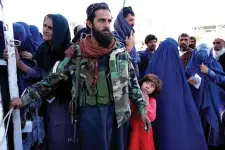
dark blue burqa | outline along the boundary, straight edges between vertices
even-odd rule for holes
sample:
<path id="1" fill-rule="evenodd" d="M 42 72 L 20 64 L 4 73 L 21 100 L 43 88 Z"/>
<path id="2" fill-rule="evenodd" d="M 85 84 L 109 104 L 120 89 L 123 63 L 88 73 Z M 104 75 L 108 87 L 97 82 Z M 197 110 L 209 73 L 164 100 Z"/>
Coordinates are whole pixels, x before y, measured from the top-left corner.
<path id="1" fill-rule="evenodd" d="M 25 150 L 29 150 L 33 148 L 30 148 L 36 144 L 38 144 L 42 143 L 45 135 L 44 130 L 43 118 L 39 116 L 38 108 L 40 107 L 40 102 L 36 101 L 31 103 L 26 107 L 27 108 L 21 109 L 21 114 L 22 120 L 32 120 L 32 132 L 23 134 L 23 149 Z M 33 46 L 34 46 L 34 44 L 29 38 L 26 31 L 25 30 L 24 26 L 18 23 L 14 23 L 13 26 L 14 34 L 14 38 L 17 40 L 21 41 L 21 45 L 18 47 L 19 51 L 22 50 L 26 49 L 26 51 L 31 53 L 35 50 Z M 19 91 L 20 95 L 22 94 L 25 89 L 26 88 L 37 82 L 36 77 L 37 76 L 32 76 L 28 77 L 29 71 L 26 73 L 22 72 L 21 70 L 17 69 L 18 83 Z M 21 58 L 20 60 L 31 70 L 34 68 L 36 68 L 36 64 L 33 60 L 29 60 Z M 29 112 L 32 111 L 32 113 L 26 113 Z"/>
<path id="2" fill-rule="evenodd" d="M 199 89 L 196 89 L 194 86 L 190 85 L 190 86 L 194 100 L 196 104 L 196 106 L 203 120 L 203 123 L 205 134 L 207 140 L 207 144 L 213 146 L 218 146 L 219 144 L 223 144 L 223 137 L 221 133 L 220 135 L 220 132 L 222 121 L 221 115 L 224 113 L 225 97 L 225 92 L 219 86 L 220 83 L 217 82 L 207 74 L 201 73 L 200 68 L 200 66 L 202 63 L 208 67 L 208 68 L 216 73 L 216 76 L 223 76 L 225 75 L 221 66 L 213 57 L 212 52 L 209 47 L 205 44 L 200 44 L 194 52 L 190 61 L 187 66 L 186 70 L 186 74 L 188 78 L 195 75 L 197 73 L 202 79 Z M 205 122 L 210 125 L 209 126 L 205 126 Z"/>
<path id="3" fill-rule="evenodd" d="M 41 44 L 42 42 L 43 44 L 43 40 L 40 32 L 39 31 L 38 27 L 34 25 L 29 25 L 29 30 L 32 35 L 33 41 L 37 49 Z"/>
<path id="4" fill-rule="evenodd" d="M 36 52 L 37 48 L 35 44 L 31 33 L 30 34 L 29 25 L 24 22 L 15 22 L 23 26 L 24 27 L 26 36 L 24 41 L 23 42 L 22 44 L 21 42 L 21 48 L 20 46 L 19 51 L 27 51 L 31 53 L 32 55 Z"/>
<path id="5" fill-rule="evenodd" d="M 26 51 L 32 53 L 34 49 L 33 48 L 32 43 L 27 42 L 27 38 L 28 38 L 24 27 L 21 25 L 17 23 L 14 23 L 13 26 L 14 35 L 14 39 L 19 40 L 21 43 L 22 44 L 18 47 L 17 48 L 19 53 L 22 50 L 26 49 Z M 19 92 L 21 95 L 25 88 L 31 85 L 36 81 L 31 79 L 26 79 L 26 73 L 23 72 L 18 69 L 17 72 L 18 80 Z M 31 60 L 21 58 L 20 60 L 26 65 L 32 68 L 36 66 L 36 64 Z"/>
<path id="6" fill-rule="evenodd" d="M 160 96 L 157 99 L 157 115 L 155 123 L 155 127 L 153 129 L 155 136 L 155 144 L 157 149 L 164 150 L 207 150 L 207 147 L 199 115 L 197 110 L 188 84 L 186 79 L 181 60 L 180 60 L 178 52 L 178 45 L 176 41 L 169 38 L 162 42 L 159 46 L 151 60 L 147 69 L 146 74 L 150 73 L 154 73 L 161 79 L 163 84 Z"/>

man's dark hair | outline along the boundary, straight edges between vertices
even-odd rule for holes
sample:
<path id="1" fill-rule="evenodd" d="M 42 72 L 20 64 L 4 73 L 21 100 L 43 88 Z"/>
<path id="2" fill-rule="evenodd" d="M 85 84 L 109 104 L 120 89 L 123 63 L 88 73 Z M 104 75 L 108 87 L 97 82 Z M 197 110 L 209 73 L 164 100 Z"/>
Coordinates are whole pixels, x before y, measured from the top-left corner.
<path id="1" fill-rule="evenodd" d="M 133 10 L 131 6 L 127 7 L 124 7 L 123 10 L 123 15 L 125 19 L 130 13 L 132 15 L 130 16 L 135 16 L 135 12 L 134 14 Z"/>
<path id="2" fill-rule="evenodd" d="M 187 33 L 183 33 L 179 36 L 178 40 L 178 42 L 181 37 L 186 37 L 190 38 L 190 37 Z"/>
<path id="3" fill-rule="evenodd" d="M 101 9 L 109 10 L 110 12 L 110 10 L 107 4 L 103 2 L 104 3 L 98 3 L 92 4 L 88 7 L 86 11 L 87 15 L 87 20 L 91 21 L 92 23 L 95 17 L 96 17 L 95 12 Z"/>
<path id="4" fill-rule="evenodd" d="M 145 40 L 145 44 L 149 44 L 147 43 L 153 40 L 156 40 L 157 42 L 157 37 L 154 35 L 150 34 L 146 36 Z"/>
<path id="5" fill-rule="evenodd" d="M 195 43 L 196 42 L 196 38 L 192 36 L 190 38 L 192 41 L 193 39 Z"/>
<path id="6" fill-rule="evenodd" d="M 110 11 L 108 4 L 107 4 L 103 2 L 101 3 L 96 3 L 89 5 L 86 11 L 87 16 L 87 20 L 88 20 L 93 23 L 94 19 L 96 16 L 95 12 L 101 9 L 108 10 Z M 87 28 L 90 32 L 91 30 L 87 24 L 86 25 Z"/>

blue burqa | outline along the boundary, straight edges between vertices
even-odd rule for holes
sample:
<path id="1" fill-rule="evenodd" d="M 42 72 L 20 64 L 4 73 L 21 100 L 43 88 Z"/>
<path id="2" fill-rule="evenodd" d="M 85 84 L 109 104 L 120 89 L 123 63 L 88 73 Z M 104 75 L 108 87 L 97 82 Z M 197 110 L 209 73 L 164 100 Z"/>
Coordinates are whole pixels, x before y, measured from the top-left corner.
<path id="1" fill-rule="evenodd" d="M 20 24 L 18 23 L 13 23 L 14 37 L 14 39 L 18 40 L 22 43 L 21 44 L 18 48 L 17 46 L 18 52 L 22 51 L 26 49 L 26 51 L 31 53 L 32 54 L 34 50 L 33 47 L 34 46 L 32 42 L 28 42 L 28 36 L 27 36 L 25 28 Z M 19 93 L 22 94 L 22 93 L 26 87 L 30 86 L 36 81 L 31 79 L 26 79 L 26 74 L 23 72 L 19 70 L 17 70 L 18 80 L 19 89 Z M 36 66 L 35 62 L 34 61 L 22 58 L 19 59 L 26 65 L 32 68 Z"/>
<path id="2" fill-rule="evenodd" d="M 129 37 L 132 30 L 134 31 L 133 27 L 126 21 L 123 14 L 123 10 L 121 10 L 118 15 L 114 23 L 114 29 L 115 31 L 113 33 L 117 40 L 121 42 L 125 47 L 126 45 L 125 43 L 126 37 Z M 137 75 L 139 74 L 138 71 L 138 67 L 137 65 L 140 61 L 140 59 L 135 47 L 136 46 L 134 46 L 130 53 L 130 54 L 132 61 L 133 64 L 137 73 Z"/>
<path id="3" fill-rule="evenodd" d="M 215 77 L 218 76 L 225 76 L 225 74 L 221 66 L 213 57 L 213 55 L 211 49 L 205 44 L 200 44 L 197 48 L 193 53 L 192 57 L 187 66 L 186 70 L 186 74 L 188 78 L 189 78 L 197 74 L 201 77 L 201 84 L 199 88 L 200 89 L 198 89 L 191 85 L 190 86 L 195 103 L 198 110 L 203 121 L 204 130 L 207 141 L 207 144 L 211 146 L 219 146 L 219 145 L 224 143 L 223 139 L 224 141 L 223 133 L 220 132 L 222 124 L 222 119 L 221 117 L 224 112 L 225 99 L 225 92 L 219 86 L 220 83 L 213 78 L 209 75 L 200 72 L 200 66 L 202 63 L 208 67 L 208 68 L 216 73 Z M 204 125 L 207 123 L 209 125 Z"/>
<path id="4" fill-rule="evenodd" d="M 26 37 L 22 44 L 21 43 L 21 47 L 24 48 L 19 50 L 20 51 L 27 51 L 31 53 L 32 55 L 36 52 L 37 48 L 37 46 L 36 46 L 31 33 L 30 32 L 28 24 L 27 24 L 24 22 L 15 22 L 23 26 L 25 30 L 26 36 Z"/>
<path id="5" fill-rule="evenodd" d="M 44 130 L 43 117 L 39 116 L 39 108 L 41 103 L 38 101 L 36 101 L 31 103 L 26 107 L 22 109 L 21 110 L 21 114 L 22 120 L 31 120 L 32 122 L 32 132 L 23 134 L 23 150 L 29 150 L 33 148 L 30 148 L 36 144 L 38 144 L 42 143 L 45 136 Z M 29 38 L 25 29 L 22 25 L 18 23 L 14 23 L 13 26 L 14 34 L 14 38 L 17 40 L 21 41 L 21 46 L 18 47 L 19 51 L 22 50 L 27 49 L 25 50 L 31 53 L 32 53 L 34 49 L 33 48 L 34 44 Z M 33 78 L 29 77 L 29 78 L 26 77 L 26 73 L 25 73 L 18 69 L 17 71 L 18 81 L 19 90 L 20 96 L 24 90 L 28 87 L 38 81 Z M 32 60 L 29 60 L 21 58 L 21 61 L 26 65 L 31 68 L 31 69 L 36 67 L 36 63 Z M 33 113 L 29 114 L 26 112 L 29 112 L 32 111 L 32 112 Z"/>
<path id="6" fill-rule="evenodd" d="M 178 45 L 176 41 L 170 38 L 162 42 L 159 46 L 151 60 L 147 69 L 146 74 L 153 73 L 157 75 L 161 79 L 163 84 L 162 88 L 161 93 L 157 99 L 157 116 L 155 122 L 155 127 L 153 129 L 155 136 L 155 144 L 157 149 L 164 150 L 207 150 L 207 147 L 199 115 L 194 103 L 189 86 L 186 79 L 182 63 L 179 57 L 178 50 Z"/>
<path id="7" fill-rule="evenodd" d="M 42 36 L 41 35 L 37 26 L 33 25 L 29 25 L 29 30 L 32 36 L 34 44 L 35 44 L 36 48 L 38 48 L 43 42 Z"/>

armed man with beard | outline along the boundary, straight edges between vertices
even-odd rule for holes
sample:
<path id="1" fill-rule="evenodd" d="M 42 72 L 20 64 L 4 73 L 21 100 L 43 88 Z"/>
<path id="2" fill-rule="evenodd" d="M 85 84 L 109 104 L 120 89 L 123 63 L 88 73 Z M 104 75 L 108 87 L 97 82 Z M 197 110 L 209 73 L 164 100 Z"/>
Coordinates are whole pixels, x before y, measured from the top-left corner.
<path id="1" fill-rule="evenodd" d="M 188 34 L 184 33 L 183 33 L 179 36 L 178 41 L 180 50 L 179 48 L 179 54 L 181 59 L 184 66 L 185 69 L 192 55 L 192 51 L 194 51 L 189 47 L 190 41 L 190 36 Z"/>
<path id="2" fill-rule="evenodd" d="M 71 90 L 72 96 L 71 105 L 72 119 L 76 126 L 73 140 L 77 141 L 77 146 L 76 150 L 122 150 L 126 149 L 126 143 L 123 132 L 128 129 L 127 122 L 131 114 L 129 105 L 131 99 L 134 102 L 143 121 L 143 127 L 147 132 L 150 127 L 150 122 L 148 117 L 146 114 L 146 104 L 141 92 L 136 75 L 127 50 L 116 41 L 111 33 L 110 26 L 112 19 L 110 9 L 106 3 L 96 3 L 90 5 L 87 9 L 87 24 L 91 31 L 91 34 L 76 44 L 75 44 L 66 51 L 66 57 L 56 68 L 56 73 L 49 74 L 46 78 L 39 82 L 28 88 L 28 92 L 24 94 L 21 98 L 16 98 L 12 100 L 10 107 L 15 107 L 20 108 L 25 106 L 34 101 L 39 100 L 41 96 L 44 100 L 54 95 L 54 91 L 64 82 L 70 80 L 73 85 Z M 74 117 L 76 121 L 74 122 Z"/>

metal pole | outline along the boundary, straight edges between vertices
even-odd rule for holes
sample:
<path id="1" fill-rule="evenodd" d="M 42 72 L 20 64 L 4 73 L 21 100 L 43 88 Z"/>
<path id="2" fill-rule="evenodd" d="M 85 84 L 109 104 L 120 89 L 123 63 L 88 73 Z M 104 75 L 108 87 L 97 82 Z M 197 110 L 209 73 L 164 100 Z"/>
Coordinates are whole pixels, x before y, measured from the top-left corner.
<path id="1" fill-rule="evenodd" d="M 17 70 L 16 61 L 15 48 L 13 31 L 13 27 L 12 22 L 8 22 L 10 21 L 6 20 L 10 18 L 10 16 L 5 15 L 3 8 L 4 6 L 2 2 L 4 1 L 0 0 L 2 10 L 2 18 L 4 26 L 4 29 L 5 47 L 8 51 L 9 58 L 8 59 L 8 78 L 9 86 L 10 98 L 12 99 L 16 97 L 19 97 L 19 94 L 17 82 Z M 21 125 L 20 114 L 20 110 L 18 109 L 14 109 L 12 116 L 13 116 L 13 132 L 14 146 L 14 150 L 23 150 L 22 139 Z"/>
<path id="2" fill-rule="evenodd" d="M 121 8 L 125 7 L 126 0 L 124 0 L 123 3 L 123 7 Z"/>

